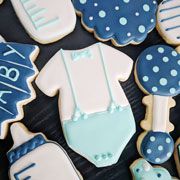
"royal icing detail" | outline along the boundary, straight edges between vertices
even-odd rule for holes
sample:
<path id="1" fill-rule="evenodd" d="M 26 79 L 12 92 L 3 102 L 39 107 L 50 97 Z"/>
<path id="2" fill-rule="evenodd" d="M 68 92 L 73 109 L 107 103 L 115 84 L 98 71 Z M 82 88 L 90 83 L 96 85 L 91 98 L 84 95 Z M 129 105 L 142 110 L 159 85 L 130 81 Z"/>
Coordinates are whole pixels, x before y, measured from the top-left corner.
<path id="1" fill-rule="evenodd" d="M 75 51 L 68 51 L 60 50 L 43 69 L 39 75 L 36 81 L 37 86 L 48 96 L 54 96 L 59 90 L 61 95 L 59 102 L 59 108 L 63 130 L 67 142 L 70 147 L 93 163 L 98 167 L 108 166 L 117 162 L 121 153 L 135 131 L 135 124 L 134 119 L 130 105 L 118 81 L 126 81 L 131 73 L 133 62 L 128 56 L 106 45 L 98 43 L 87 48 Z"/>
<path id="2" fill-rule="evenodd" d="M 35 98 L 35 93 L 30 84 L 37 74 L 38 71 L 32 61 L 38 54 L 39 50 L 37 46 L 21 44 L 13 43 L 5 43 L 1 42 L 0 45 L 0 115 L 1 113 L 0 120 L 0 138 L 3 139 L 6 134 L 7 124 L 10 122 L 19 120 L 23 118 L 22 111 L 22 105 L 26 104 Z"/>
<path id="3" fill-rule="evenodd" d="M 158 10 L 157 17 L 158 29 L 160 33 L 163 37 L 168 43 L 176 45 L 180 45 L 180 1 L 178 0 L 164 0 L 164 1 L 160 3 Z"/>
<path id="4" fill-rule="evenodd" d="M 176 52 L 173 48 L 163 45 L 157 45 L 149 48 L 144 51 L 138 58 L 136 66 L 136 77 L 139 87 L 146 93 L 150 95 L 144 98 L 144 104 L 147 105 L 148 111 L 147 109 L 148 114 L 145 120 L 141 122 L 141 126 L 148 132 L 142 139 L 140 151 L 141 155 L 147 160 L 155 164 L 159 164 L 164 162 L 168 160 L 172 154 L 174 147 L 174 143 L 170 135 L 169 136 L 169 131 L 173 131 L 173 127 L 169 120 L 169 112 L 171 107 L 175 106 L 175 103 L 172 97 L 178 95 L 180 92 L 180 64 L 179 62 L 180 58 L 180 54 Z"/>
<path id="5" fill-rule="evenodd" d="M 144 41 L 150 31 L 154 29 L 156 23 L 156 19 L 155 14 L 156 14 L 157 4 L 156 0 L 141 0 L 140 2 L 135 0 L 122 0 L 118 1 L 114 0 L 108 0 L 105 4 L 103 0 L 73 0 L 74 7 L 79 15 L 80 13 L 82 17 L 83 26 L 84 24 L 87 29 L 91 31 L 93 30 L 95 35 L 100 39 L 107 40 L 111 39 L 115 45 L 122 46 L 126 45 L 130 43 L 136 44 Z"/>
<path id="6" fill-rule="evenodd" d="M 75 168 L 72 162 L 64 150 L 59 145 L 54 142 L 46 140 L 45 136 L 42 134 L 34 134 L 29 132 L 23 124 L 19 123 L 16 123 L 11 126 L 11 133 L 13 137 L 14 143 L 13 147 L 7 154 L 10 164 L 10 180 L 33 179 L 40 179 L 47 180 L 51 179 L 55 180 L 64 179 L 83 180 L 79 173 Z"/>
<path id="7" fill-rule="evenodd" d="M 173 180 L 173 179 L 167 170 L 161 167 L 152 167 L 146 160 L 142 159 L 139 159 L 135 161 L 130 167 L 131 172 L 133 176 L 134 180 L 143 180 L 141 179 L 146 180 Z"/>
<path id="8" fill-rule="evenodd" d="M 58 40 L 62 38 L 70 33 L 74 30 L 76 22 L 76 17 L 73 6 L 70 0 L 62 1 L 64 0 L 55 0 L 52 2 L 48 1 L 30 0 L 11 0 L 12 3 L 17 15 L 25 28 L 32 38 L 41 43 L 45 44 L 53 42 Z"/>

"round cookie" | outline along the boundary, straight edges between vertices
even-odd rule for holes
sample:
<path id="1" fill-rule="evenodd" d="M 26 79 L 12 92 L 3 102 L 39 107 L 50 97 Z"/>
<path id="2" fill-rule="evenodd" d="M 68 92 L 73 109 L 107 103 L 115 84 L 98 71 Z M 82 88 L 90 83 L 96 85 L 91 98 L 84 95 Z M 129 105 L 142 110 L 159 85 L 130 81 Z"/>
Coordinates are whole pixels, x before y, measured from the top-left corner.
<path id="1" fill-rule="evenodd" d="M 168 171 L 165 169 L 161 167 L 152 167 L 146 160 L 142 159 L 137 159 L 139 160 L 134 161 L 130 167 L 131 172 L 133 177 L 133 180 L 143 180 L 141 179 L 146 180 L 172 180 L 175 178 L 172 178 Z"/>
<path id="2" fill-rule="evenodd" d="M 31 83 L 35 78 L 38 72 L 37 68 L 35 66 L 34 62 L 39 52 L 39 48 L 37 46 L 24 44 L 12 43 L 4 42 L 3 38 L 0 37 L 0 115 L 0 139 L 4 139 L 7 133 L 9 123 L 19 120 L 23 118 L 23 105 L 25 105 L 34 99 L 35 99 L 36 95 Z"/>
<path id="3" fill-rule="evenodd" d="M 148 33 L 154 29 L 156 22 L 156 16 L 157 4 L 156 0 L 122 0 L 116 1 L 118 0 L 106 0 L 106 3 L 104 3 L 104 0 L 73 0 L 73 3 L 76 10 L 77 14 L 81 16 L 83 26 L 90 32 L 93 32 L 96 38 L 103 41 L 111 40 L 115 46 L 124 46 L 130 44 L 138 44 L 144 41 Z"/>
<path id="4" fill-rule="evenodd" d="M 24 179 L 22 180 L 34 179 L 32 180 L 39 179 L 48 180 L 52 179 L 53 180 L 57 180 L 61 179 L 66 180 L 70 179 L 75 180 L 83 180 L 80 174 L 75 167 L 65 151 L 61 146 L 54 142 L 47 140 L 43 134 L 39 133 L 36 134 L 29 132 L 27 128 L 23 124 L 19 123 L 14 123 L 11 127 L 11 133 L 13 138 L 14 144 L 11 150 L 7 154 L 10 163 L 10 167 L 9 176 L 11 180 L 17 180 Z"/>
<path id="5" fill-rule="evenodd" d="M 146 131 L 140 135 L 137 142 L 138 150 L 143 157 L 150 162 L 156 164 L 160 164 L 168 160 L 171 156 L 173 152 L 174 148 L 174 143 L 169 133 L 171 131 L 175 128 L 173 126 L 169 120 L 169 114 L 170 108 L 175 106 L 175 102 L 172 98 L 180 93 L 180 54 L 176 52 L 173 48 L 163 45 L 157 45 L 148 48 L 140 54 L 137 61 L 135 71 L 135 75 L 136 81 L 141 90 L 149 96 L 144 97 L 143 102 L 147 107 L 145 119 L 141 123 L 141 127 Z"/>
<path id="6" fill-rule="evenodd" d="M 160 4 L 158 8 L 157 17 L 157 29 L 160 34 L 167 43 L 170 44 L 178 46 L 180 45 L 180 1 L 178 0 L 163 0 Z"/>
<path id="7" fill-rule="evenodd" d="M 52 2 L 49 0 L 44 1 L 34 0 L 11 0 L 12 4 L 17 15 L 22 24 L 27 32 L 33 39 L 42 44 L 46 44 L 51 43 L 57 41 L 61 39 L 72 32 L 74 30 L 76 22 L 76 16 L 71 0 L 53 0 Z"/>

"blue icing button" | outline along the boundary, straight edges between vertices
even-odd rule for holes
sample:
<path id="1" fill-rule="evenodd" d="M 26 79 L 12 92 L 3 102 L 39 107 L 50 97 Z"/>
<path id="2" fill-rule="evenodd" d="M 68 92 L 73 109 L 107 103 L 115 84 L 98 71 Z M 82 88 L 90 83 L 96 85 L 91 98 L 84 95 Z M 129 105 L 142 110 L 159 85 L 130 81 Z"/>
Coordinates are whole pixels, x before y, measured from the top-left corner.
<path id="1" fill-rule="evenodd" d="M 148 48 L 139 55 L 136 67 L 136 71 L 138 79 L 141 85 L 146 91 L 147 93 L 155 95 L 167 96 L 171 96 L 172 97 L 178 95 L 180 92 L 180 87 L 179 83 L 180 79 L 180 54 L 179 54 L 172 48 L 168 46 L 164 45 L 156 45 Z"/>
<path id="2" fill-rule="evenodd" d="M 161 164 L 167 161 L 171 156 L 173 152 L 174 148 L 174 142 L 170 135 L 167 133 L 159 132 L 155 132 L 151 131 L 147 133 L 147 134 L 142 141 L 141 146 L 141 155 L 148 161 L 154 164 Z"/>
<path id="3" fill-rule="evenodd" d="M 132 42 L 141 43 L 147 36 L 150 31 L 154 29 L 156 23 L 155 18 L 156 20 L 156 15 L 157 5 L 156 1 L 148 0 L 121 0 L 117 2 L 117 0 L 107 0 L 105 4 L 103 0 L 93 1 L 81 0 L 73 0 L 73 3 L 76 10 L 82 14 L 82 20 L 84 25 L 90 29 L 93 29 L 95 33 L 100 39 L 107 40 L 111 39 L 118 45 L 126 45 Z"/>
<path id="4" fill-rule="evenodd" d="M 28 79 L 36 74 L 33 64 L 30 59 L 30 56 L 35 49 L 36 47 L 32 45 L 19 44 L 15 43 L 0 43 L 0 115 L 1 113 L 0 120 L 0 138 L 3 138 L 3 132 L 1 132 L 2 128 L 1 126 L 4 121 L 11 119 L 11 120 L 15 119 L 18 115 L 18 103 L 31 97 L 31 91 L 28 85 Z"/>
<path id="5" fill-rule="evenodd" d="M 139 159 L 135 161 L 130 167 L 131 172 L 135 180 L 143 180 L 141 179 L 146 180 L 171 180 L 173 179 L 169 173 L 165 168 L 159 167 L 156 168 L 151 166 L 146 160 L 142 159 Z"/>

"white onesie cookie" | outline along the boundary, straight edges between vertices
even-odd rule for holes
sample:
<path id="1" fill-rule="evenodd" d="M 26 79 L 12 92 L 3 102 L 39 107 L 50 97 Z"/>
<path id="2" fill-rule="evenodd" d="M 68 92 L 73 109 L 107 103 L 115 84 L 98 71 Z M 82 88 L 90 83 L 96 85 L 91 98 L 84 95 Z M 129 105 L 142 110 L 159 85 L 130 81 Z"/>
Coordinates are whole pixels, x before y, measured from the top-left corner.
<path id="1" fill-rule="evenodd" d="M 11 0 L 12 3 L 17 15 L 24 27 L 28 33 L 32 38 L 40 43 L 45 44 L 51 43 L 60 39 L 72 32 L 74 30 L 76 22 L 76 17 L 74 9 L 72 4 L 70 0 L 51 0 L 53 1 L 47 0 Z"/>

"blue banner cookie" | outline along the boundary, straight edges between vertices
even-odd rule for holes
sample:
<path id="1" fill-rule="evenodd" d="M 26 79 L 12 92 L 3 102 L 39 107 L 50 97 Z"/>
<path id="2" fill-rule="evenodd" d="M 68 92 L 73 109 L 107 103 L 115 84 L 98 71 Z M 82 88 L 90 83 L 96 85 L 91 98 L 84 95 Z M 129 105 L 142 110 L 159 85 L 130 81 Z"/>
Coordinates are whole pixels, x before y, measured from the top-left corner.
<path id="1" fill-rule="evenodd" d="M 112 40 L 113 44 L 117 46 L 123 46 L 127 45 L 131 43 L 134 44 L 138 44 L 144 41 L 148 33 L 154 29 L 156 22 L 156 16 L 157 4 L 156 0 L 107 0 L 105 3 L 104 0 L 73 0 L 73 3 L 78 15 L 81 15 L 82 19 L 82 23 L 87 30 L 94 33 L 97 38 L 103 41 Z"/>

